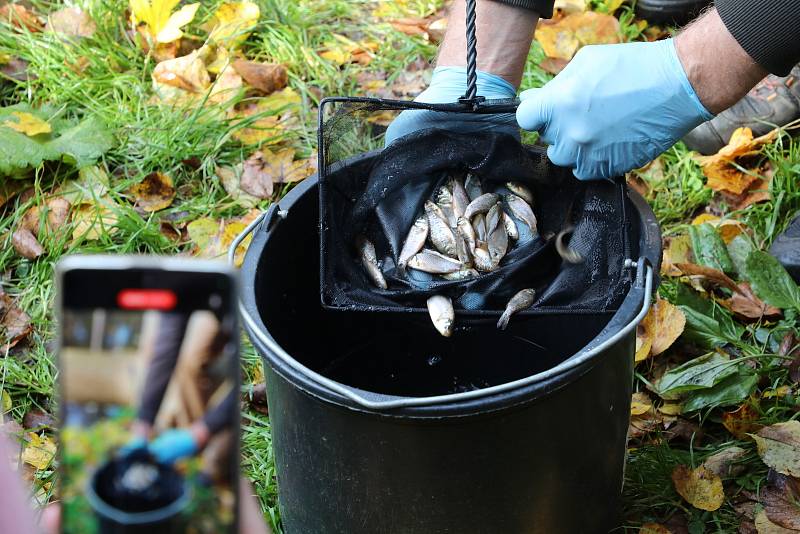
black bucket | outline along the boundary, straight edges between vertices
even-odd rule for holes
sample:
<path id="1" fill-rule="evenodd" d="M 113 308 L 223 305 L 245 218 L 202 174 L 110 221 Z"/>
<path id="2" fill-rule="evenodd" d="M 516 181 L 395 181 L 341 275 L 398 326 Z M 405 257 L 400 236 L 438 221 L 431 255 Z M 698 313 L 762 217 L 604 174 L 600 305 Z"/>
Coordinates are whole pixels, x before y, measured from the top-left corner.
<path id="1" fill-rule="evenodd" d="M 190 501 L 190 492 L 183 476 L 172 467 L 152 462 L 153 468 L 157 470 L 157 476 L 154 482 L 147 487 L 137 491 L 128 490 L 120 481 L 133 462 L 151 463 L 147 459 L 141 458 L 134 454 L 111 459 L 98 468 L 90 477 L 86 490 L 86 496 L 98 519 L 98 533 L 105 534 L 170 534 L 182 532 L 186 526 L 183 513 Z"/>
<path id="2" fill-rule="evenodd" d="M 445 340 L 436 333 L 426 317 L 401 313 L 366 313 L 323 310 L 319 302 L 318 203 L 316 178 L 308 178 L 246 230 L 254 232 L 242 269 L 242 317 L 250 337 L 264 359 L 282 523 L 286 534 L 577 533 L 605 532 L 618 525 L 631 391 L 636 326 L 648 309 L 654 269 L 660 258 L 660 233 L 654 215 L 640 196 L 629 193 L 640 259 L 628 262 L 636 278 L 621 307 L 613 314 L 518 316 L 504 333 L 495 329 L 496 318 L 470 323 Z"/>

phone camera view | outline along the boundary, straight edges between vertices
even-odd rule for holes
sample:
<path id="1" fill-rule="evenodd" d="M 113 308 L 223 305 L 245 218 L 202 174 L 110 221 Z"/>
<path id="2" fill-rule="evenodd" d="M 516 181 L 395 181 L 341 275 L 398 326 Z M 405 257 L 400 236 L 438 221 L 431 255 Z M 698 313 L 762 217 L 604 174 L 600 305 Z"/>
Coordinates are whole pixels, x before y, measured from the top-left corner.
<path id="1" fill-rule="evenodd" d="M 144 295 L 134 290 L 127 295 L 120 291 L 117 300 L 121 308 L 64 308 L 62 319 L 61 377 L 63 410 L 61 491 L 63 532 L 72 534 L 117 533 L 231 533 L 236 521 L 236 493 L 238 470 L 238 369 L 230 319 L 213 310 L 163 311 L 124 308 L 146 308 L 148 298 L 163 308 L 171 308 L 170 293 Z"/>

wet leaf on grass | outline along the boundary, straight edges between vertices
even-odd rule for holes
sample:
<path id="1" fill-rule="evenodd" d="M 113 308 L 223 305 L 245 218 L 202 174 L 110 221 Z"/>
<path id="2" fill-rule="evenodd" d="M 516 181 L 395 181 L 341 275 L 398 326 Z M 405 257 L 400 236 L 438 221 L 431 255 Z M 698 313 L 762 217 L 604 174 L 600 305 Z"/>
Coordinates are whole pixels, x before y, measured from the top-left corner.
<path id="1" fill-rule="evenodd" d="M 653 406 L 651 399 L 645 392 L 637 392 L 632 394 L 630 412 L 632 416 L 642 415 L 652 410 Z"/>
<path id="2" fill-rule="evenodd" d="M 761 509 L 756 514 L 754 523 L 757 534 L 796 534 L 797 530 L 784 528 L 770 521 L 765 509 Z"/>
<path id="3" fill-rule="evenodd" d="M 677 235 L 679 236 L 667 237 L 664 238 L 663 247 L 661 269 L 660 271 L 663 276 L 669 276 L 676 277 L 684 274 L 675 265 L 679 263 L 691 263 L 692 257 L 691 238 L 687 235 Z"/>
<path id="4" fill-rule="evenodd" d="M 190 240 L 195 244 L 194 255 L 206 258 L 219 258 L 226 254 L 233 241 L 246 227 L 253 220 L 260 214 L 259 210 L 253 209 L 243 216 L 238 218 L 226 220 L 217 220 L 209 218 L 203 218 L 193 221 L 187 225 L 187 230 Z M 249 235 L 238 247 L 235 256 L 235 266 L 241 266 L 248 246 L 253 236 Z"/>
<path id="5" fill-rule="evenodd" d="M 232 62 L 232 66 L 248 85 L 267 95 L 284 88 L 288 82 L 288 74 L 284 65 L 272 63 L 260 63 L 237 58 Z"/>
<path id="6" fill-rule="evenodd" d="M 19 228 L 12 233 L 12 245 L 17 253 L 27 259 L 32 260 L 37 258 L 43 254 L 44 250 L 34 235 L 28 230 L 24 228 Z"/>
<path id="7" fill-rule="evenodd" d="M 48 468 L 56 452 L 56 443 L 48 436 L 41 437 L 36 433 L 30 431 L 27 435 L 28 443 L 22 454 L 22 459 L 26 464 L 30 465 L 38 470 L 44 470 Z"/>
<path id="8" fill-rule="evenodd" d="M 160 172 L 154 172 L 149 174 L 140 182 L 131 187 L 129 192 L 134 198 L 136 206 L 148 213 L 161 210 L 171 205 L 176 195 L 176 190 L 174 187 L 172 178 Z"/>
<path id="9" fill-rule="evenodd" d="M 746 277 L 746 265 L 745 265 L 747 257 L 755 248 L 755 247 L 752 241 L 748 236 L 740 234 L 735 237 L 727 244 L 727 248 L 736 272 L 741 279 Z"/>
<path id="10" fill-rule="evenodd" d="M 443 17 L 438 17 L 434 14 L 429 17 L 424 18 L 416 17 L 407 17 L 390 20 L 389 22 L 393 28 L 407 35 L 414 36 L 419 36 L 428 41 L 438 42 L 443 38 L 447 25 L 447 19 Z"/>
<path id="11" fill-rule="evenodd" d="M 669 371 L 662 376 L 657 386 L 659 395 L 669 395 L 710 388 L 727 378 L 736 374 L 739 363 L 730 361 L 727 355 L 715 351 L 706 355 L 693 359 Z"/>
<path id="12" fill-rule="evenodd" d="M 744 266 L 745 276 L 749 281 L 754 292 L 765 302 L 773 306 L 783 309 L 795 309 L 800 310 L 800 289 L 785 269 L 776 258 L 764 251 L 754 250 L 748 255 Z"/>
<path id="13" fill-rule="evenodd" d="M 695 469 L 691 469 L 685 465 L 677 465 L 672 473 L 672 478 L 675 489 L 687 502 L 696 508 L 708 511 L 714 511 L 720 508 L 724 501 L 724 495 L 722 481 L 718 475 L 703 465 Z"/>
<path id="14" fill-rule="evenodd" d="M 17 111 L 13 111 L 9 114 L 17 120 L 12 120 L 8 119 L 3 122 L 3 125 L 13 130 L 24 134 L 30 137 L 41 134 L 52 132 L 52 127 L 48 122 L 30 113 Z"/>
<path id="15" fill-rule="evenodd" d="M 316 157 L 294 161 L 295 150 L 291 148 L 282 149 L 274 153 L 265 147 L 264 149 L 254 153 L 244 162 L 240 185 L 244 192 L 261 199 L 271 198 L 274 192 L 274 185 L 295 183 L 313 174 L 316 170 Z"/>
<path id="16" fill-rule="evenodd" d="M 655 334 L 654 308 L 652 306 L 642 321 L 637 325 L 636 330 L 635 361 L 636 363 L 646 360 L 650 355 L 653 341 Z"/>
<path id="17" fill-rule="evenodd" d="M 763 145 L 774 140 L 777 135 L 777 129 L 755 139 L 750 128 L 744 127 L 734 131 L 728 144 L 719 150 L 717 154 L 709 156 L 700 156 L 696 158 L 700 164 L 707 179 L 707 186 L 715 191 L 729 193 L 735 195 L 742 195 L 760 178 L 756 175 L 745 173 L 734 165 L 739 158 L 758 154 Z"/>
<path id="18" fill-rule="evenodd" d="M 664 299 L 657 297 L 647 315 L 637 328 L 635 362 L 646 360 L 650 355 L 657 356 L 669 348 L 683 332 L 686 322 L 685 316 L 681 310 Z"/>
<path id="19" fill-rule="evenodd" d="M 779 526 L 796 532 L 800 531 L 800 480 L 782 475 L 768 476 L 768 480 L 773 478 L 773 483 L 764 487 L 760 493 L 761 500 L 768 519 L 773 523 Z"/>
<path id="20" fill-rule="evenodd" d="M 747 435 L 760 429 L 762 427 L 757 422 L 760 418 L 760 414 L 752 402 L 745 402 L 740 407 L 733 411 L 722 413 L 722 424 L 735 438 L 743 440 L 747 439 Z"/>
<path id="21" fill-rule="evenodd" d="M 180 0 L 130 0 L 131 22 L 132 26 L 145 36 L 149 44 L 164 43 L 169 43 L 179 40 L 183 35 L 182 28 L 192 21 L 201 3 L 186 4 L 176 11 L 172 12 Z"/>
<path id="22" fill-rule="evenodd" d="M 97 28 L 95 23 L 89 14 L 77 7 L 66 7 L 49 14 L 47 22 L 47 29 L 52 32 L 69 37 L 89 37 L 93 36 Z"/>
<path id="23" fill-rule="evenodd" d="M 728 273 L 734 272 L 734 266 L 728 252 L 725 244 L 717 230 L 711 224 L 705 223 L 698 225 L 691 225 L 689 228 L 689 235 L 691 239 L 693 252 L 697 264 L 719 270 Z"/>
<path id="24" fill-rule="evenodd" d="M 273 145 L 282 141 L 287 131 L 299 122 L 294 112 L 299 109 L 301 98 L 292 88 L 288 87 L 268 96 L 246 104 L 242 109 L 237 109 L 229 111 L 229 117 L 236 128 L 232 134 L 233 138 L 246 145 Z"/>
<path id="25" fill-rule="evenodd" d="M 739 474 L 747 468 L 739 462 L 748 455 L 748 451 L 738 446 L 731 446 L 720 450 L 709 456 L 703 463 L 706 468 L 714 473 L 721 478 L 735 476 Z"/>
<path id="26" fill-rule="evenodd" d="M 7 294 L 0 292 L 0 344 L 0 355 L 4 356 L 9 349 L 13 347 L 29 335 L 32 330 L 31 319 L 29 315 L 19 308 L 16 302 Z"/>
<path id="27" fill-rule="evenodd" d="M 0 7 L 0 21 L 7 23 L 12 26 L 19 29 L 23 28 L 32 33 L 41 31 L 43 26 L 37 15 L 32 11 L 21 4 L 15 3 L 8 3 Z"/>
<path id="28" fill-rule="evenodd" d="M 535 38 L 543 47 L 545 54 L 549 57 L 570 60 L 581 46 L 596 44 L 611 44 L 620 42 L 620 29 L 619 22 L 614 16 L 592 12 L 581 12 L 579 13 L 572 13 L 559 20 L 540 20 L 535 33 Z"/>
<path id="29" fill-rule="evenodd" d="M 753 392 L 759 380 L 759 376 L 745 366 L 739 366 L 737 374 L 727 377 L 712 387 L 691 392 L 682 406 L 682 411 L 686 413 L 706 408 L 734 405 L 739 403 Z"/>
<path id="30" fill-rule="evenodd" d="M 209 41 L 223 46 L 229 50 L 233 50 L 243 43 L 257 24 L 260 16 L 260 10 L 257 4 L 249 1 L 233 2 L 224 3 L 218 8 L 209 24 L 210 29 Z"/>
<path id="31" fill-rule="evenodd" d="M 756 442 L 759 455 L 767 466 L 782 474 L 794 477 L 800 477 L 800 421 L 792 420 L 786 422 L 774 424 L 763 428 L 752 436 Z"/>
<path id="32" fill-rule="evenodd" d="M 47 412 L 40 409 L 33 409 L 28 411 L 23 418 L 23 424 L 26 429 L 32 430 L 53 429 L 57 427 L 58 422 L 55 416 Z"/>
<path id="33" fill-rule="evenodd" d="M 152 74 L 153 86 L 156 96 L 165 103 L 184 103 L 198 99 L 211 85 L 211 79 L 204 62 L 205 52 L 202 48 L 185 56 L 160 62 L 155 67 Z"/>
<path id="34" fill-rule="evenodd" d="M 225 167 L 217 166 L 215 172 L 225 190 L 235 202 L 244 207 L 249 208 L 255 207 L 262 199 L 247 193 L 241 189 L 241 177 L 243 168 L 243 164 L 241 163 L 234 166 L 227 166 Z"/>
<path id="35" fill-rule="evenodd" d="M 0 77 L 4 76 L 16 81 L 27 81 L 36 78 L 28 72 L 29 63 L 21 58 L 13 57 L 9 57 L 0 59 Z"/>
<path id="36" fill-rule="evenodd" d="M 325 42 L 325 48 L 318 53 L 320 57 L 338 65 L 343 65 L 349 63 L 358 63 L 364 66 L 368 65 L 374 57 L 374 53 L 378 48 L 378 43 L 371 41 L 363 41 L 355 42 L 343 35 L 337 34 L 332 34 L 335 40 Z"/>

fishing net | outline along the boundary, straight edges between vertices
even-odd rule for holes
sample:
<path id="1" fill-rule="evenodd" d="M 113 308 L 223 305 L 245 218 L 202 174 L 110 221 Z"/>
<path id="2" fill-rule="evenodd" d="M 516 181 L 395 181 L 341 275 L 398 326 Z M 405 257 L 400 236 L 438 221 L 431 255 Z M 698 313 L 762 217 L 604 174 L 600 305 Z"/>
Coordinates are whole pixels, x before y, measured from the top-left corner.
<path id="1" fill-rule="evenodd" d="M 475 110 L 461 104 L 433 105 L 361 98 L 337 98 L 324 100 L 320 110 L 319 141 L 320 153 L 321 297 L 324 307 L 354 311 L 424 311 L 427 298 L 435 294 L 449 296 L 462 315 L 500 315 L 511 297 L 526 287 L 536 289 L 536 301 L 524 314 L 559 313 L 596 313 L 616 310 L 632 283 L 625 259 L 638 258 L 638 235 L 625 214 L 633 213 L 623 180 L 580 182 L 568 170 L 551 165 L 542 147 L 523 145 L 515 134 L 491 132 L 474 120 Z M 398 269 L 398 257 L 414 221 L 423 213 L 425 201 L 434 198 L 438 189 L 453 179 L 463 179 L 469 172 L 480 179 L 483 192 L 497 193 L 502 201 L 509 193 L 507 182 L 523 183 L 533 194 L 533 211 L 537 220 L 536 230 L 512 243 L 496 269 L 468 279 L 450 281 L 409 268 Z M 472 133 L 457 133 L 448 129 L 430 128 L 401 137 L 382 149 L 384 128 L 401 110 L 435 110 L 444 125 L 456 117 L 473 124 Z M 355 245 L 362 235 L 372 242 L 388 288 L 378 288 L 366 273 Z M 566 244 L 581 257 L 577 264 L 565 261 L 555 248 L 556 235 L 567 228 L 573 228 Z M 487 102 L 482 112 L 509 113 L 509 104 Z M 516 219 L 518 229 L 526 228 Z"/>

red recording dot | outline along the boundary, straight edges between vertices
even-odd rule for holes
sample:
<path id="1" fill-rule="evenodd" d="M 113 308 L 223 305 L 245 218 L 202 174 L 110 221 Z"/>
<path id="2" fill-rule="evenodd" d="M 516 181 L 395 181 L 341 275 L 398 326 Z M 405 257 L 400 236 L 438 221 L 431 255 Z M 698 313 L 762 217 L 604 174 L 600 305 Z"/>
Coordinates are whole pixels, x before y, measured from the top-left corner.
<path id="1" fill-rule="evenodd" d="M 147 309 L 162 310 L 169 310 L 174 309 L 177 303 L 177 297 L 173 291 L 166 289 L 124 289 L 119 292 L 117 296 L 117 303 L 120 308 L 134 310 L 143 310 Z"/>

